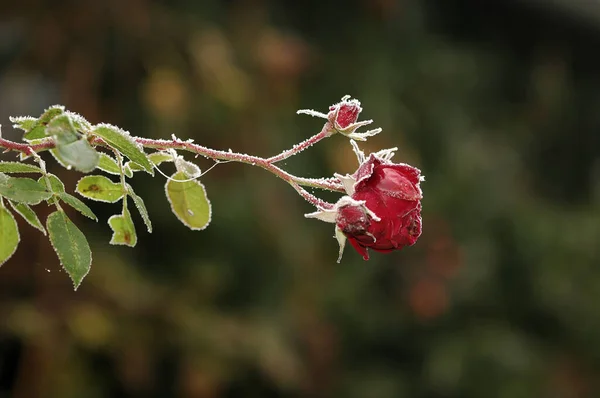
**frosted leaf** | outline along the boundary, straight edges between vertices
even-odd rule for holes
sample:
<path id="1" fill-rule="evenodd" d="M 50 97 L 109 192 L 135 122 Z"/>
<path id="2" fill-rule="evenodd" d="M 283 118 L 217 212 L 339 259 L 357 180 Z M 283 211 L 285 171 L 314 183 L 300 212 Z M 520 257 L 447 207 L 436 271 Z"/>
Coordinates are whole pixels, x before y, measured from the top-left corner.
<path id="1" fill-rule="evenodd" d="M 328 115 L 321 112 L 316 111 L 311 109 L 302 109 L 295 112 L 298 114 L 305 114 L 313 117 L 317 117 L 321 118 L 328 119 Z"/>
<path id="2" fill-rule="evenodd" d="M 336 263 L 340 263 L 342 258 L 345 245 L 347 239 L 340 228 L 336 226 L 335 231 L 335 238 L 337 239 L 339 246 L 339 255 Z"/>
<path id="3" fill-rule="evenodd" d="M 305 214 L 305 218 L 315 218 L 325 222 L 331 223 L 335 223 L 337 215 L 339 209 L 346 206 L 351 206 L 360 207 L 364 208 L 367 214 L 375 221 L 379 222 L 381 219 L 372 211 L 366 207 L 366 202 L 363 200 L 356 200 L 348 196 L 344 196 L 340 198 L 333 208 L 329 209 L 321 209 L 318 211 L 311 213 Z"/>
<path id="4" fill-rule="evenodd" d="M 186 180 L 186 175 L 179 171 L 168 179 L 165 185 L 165 192 L 173 212 L 182 223 L 193 230 L 202 230 L 210 223 L 211 217 L 211 205 L 208 199 L 203 185 L 198 180 Z"/>
<path id="5" fill-rule="evenodd" d="M 185 160 L 183 157 L 180 156 L 175 159 L 175 165 L 177 170 L 184 173 L 187 177 L 192 179 L 200 177 L 202 175 L 201 170 L 197 165 L 191 162 Z"/>
<path id="6" fill-rule="evenodd" d="M 22 130 L 27 131 L 34 127 L 35 127 L 35 123 L 39 120 L 37 118 L 29 116 L 24 116 L 12 117 L 12 116 L 8 118 L 13 124 L 13 128 Z"/>
<path id="7" fill-rule="evenodd" d="M 365 154 L 358 146 L 358 145 L 355 140 L 351 139 L 350 142 L 354 152 L 356 154 L 358 161 L 359 164 L 362 164 L 366 160 L 365 155 Z"/>
<path id="8" fill-rule="evenodd" d="M 95 129 L 100 128 L 105 128 L 116 131 L 117 132 L 121 135 L 128 139 L 131 143 L 138 147 L 140 150 L 144 150 L 143 149 L 142 145 L 141 145 L 134 140 L 129 131 L 123 129 L 117 126 L 112 125 L 107 123 L 101 123 L 94 126 Z"/>
<path id="9" fill-rule="evenodd" d="M 311 213 L 305 214 L 306 219 L 307 218 L 315 218 L 322 221 L 329 223 L 335 223 L 336 221 L 337 214 L 337 210 L 338 209 L 334 208 L 333 209 L 321 210 Z"/>
<path id="10" fill-rule="evenodd" d="M 352 195 L 355 193 L 355 189 L 356 179 L 350 175 L 341 175 L 336 173 L 334 175 L 342 184 L 345 190 L 348 195 Z"/>
<path id="11" fill-rule="evenodd" d="M 9 120 L 13 123 L 21 123 L 26 122 L 37 121 L 37 118 L 30 116 L 9 116 Z"/>
<path id="12" fill-rule="evenodd" d="M 68 111 L 64 112 L 70 117 L 72 122 L 76 129 L 81 130 L 91 130 L 91 124 L 82 116 L 74 112 Z"/>
<path id="13" fill-rule="evenodd" d="M 373 153 L 374 156 L 381 160 L 386 162 L 390 161 L 395 154 L 395 152 L 399 149 L 396 147 L 392 147 L 394 148 L 384 149 L 377 152 Z"/>
<path id="14" fill-rule="evenodd" d="M 120 152 L 132 161 L 142 166 L 144 170 L 150 174 L 154 175 L 153 167 L 143 150 L 143 147 L 126 131 L 110 124 L 98 124 L 93 129 L 93 133 L 104 140 L 110 147 Z"/>
<path id="15" fill-rule="evenodd" d="M 368 137 L 371 137 L 376 135 L 380 133 L 382 130 L 381 128 L 376 128 L 376 129 L 366 131 L 366 132 L 362 133 L 358 133 L 354 132 L 346 135 L 348 136 L 346 137 L 360 141 L 366 141 Z"/>

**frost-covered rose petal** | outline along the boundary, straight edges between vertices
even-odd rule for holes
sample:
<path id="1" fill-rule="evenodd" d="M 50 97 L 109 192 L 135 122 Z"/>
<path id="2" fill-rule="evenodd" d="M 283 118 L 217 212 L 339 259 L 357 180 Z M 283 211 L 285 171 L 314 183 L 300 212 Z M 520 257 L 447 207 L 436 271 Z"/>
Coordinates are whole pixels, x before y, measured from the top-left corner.
<path id="1" fill-rule="evenodd" d="M 419 169 L 406 164 L 397 164 L 390 161 L 394 149 L 387 150 L 372 154 L 367 159 L 353 142 L 360 165 L 354 174 L 344 176 L 336 175 L 343 185 L 348 195 L 341 198 L 332 209 L 306 215 L 336 224 L 336 237 L 340 245 L 340 257 L 345 243 L 344 236 L 366 261 L 369 257 L 368 249 L 383 252 L 398 250 L 414 244 L 422 233 L 421 204 L 422 194 L 420 183 L 423 179 Z"/>
<path id="2" fill-rule="evenodd" d="M 405 246 L 414 245 L 421 233 L 421 206 L 422 192 L 420 188 L 421 175 L 417 168 L 404 164 L 394 164 L 371 153 L 367 160 L 363 162 L 353 176 L 356 180 L 351 197 L 357 201 L 364 202 L 366 207 L 381 219 L 376 221 L 367 216 L 367 221 L 355 219 L 354 209 L 340 208 L 337 225 L 346 236 L 354 248 L 362 255 L 365 260 L 369 258 L 368 249 L 384 252 L 401 249 Z"/>
<path id="3" fill-rule="evenodd" d="M 331 107 L 329 111 L 334 112 L 335 118 L 336 127 L 339 127 L 340 129 L 344 129 L 357 121 L 360 113 L 362 109 L 358 100 L 345 100 Z"/>

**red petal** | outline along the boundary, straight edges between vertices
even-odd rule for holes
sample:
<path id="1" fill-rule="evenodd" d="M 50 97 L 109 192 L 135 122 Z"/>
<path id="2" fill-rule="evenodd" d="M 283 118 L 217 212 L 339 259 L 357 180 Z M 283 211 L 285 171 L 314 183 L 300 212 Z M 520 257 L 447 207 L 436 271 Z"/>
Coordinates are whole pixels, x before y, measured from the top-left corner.
<path id="1" fill-rule="evenodd" d="M 416 185 L 420 184 L 420 179 L 421 171 L 414 167 L 407 164 L 392 164 L 386 166 L 393 169 L 398 171 L 404 175 L 409 181 Z"/>
<path id="2" fill-rule="evenodd" d="M 392 252 L 392 251 L 401 249 L 403 247 L 388 249 L 380 249 L 373 247 L 372 249 L 378 252 L 385 253 L 387 253 Z"/>
<path id="3" fill-rule="evenodd" d="M 381 165 L 381 161 L 371 154 L 367 160 L 361 164 L 353 176 L 357 182 L 355 185 L 355 189 L 360 189 L 359 186 L 364 185 L 364 181 L 368 180 L 372 175 L 375 168 Z"/>
<path id="4" fill-rule="evenodd" d="M 345 128 L 357 121 L 359 113 L 361 112 L 361 108 L 357 103 L 353 102 L 347 102 L 341 104 L 337 116 L 336 121 L 341 128 Z"/>
<path id="5" fill-rule="evenodd" d="M 368 250 L 367 248 L 362 246 L 357 242 L 355 238 L 351 237 L 348 237 L 348 240 L 357 252 L 362 256 L 364 260 L 368 260 L 369 258 Z"/>
<path id="6" fill-rule="evenodd" d="M 420 189 L 417 184 L 410 180 L 409 177 L 414 179 L 414 175 L 408 176 L 402 171 L 391 165 L 383 165 L 380 167 L 376 167 L 374 171 L 374 179 L 367 182 L 372 184 L 373 188 L 387 195 L 400 199 L 414 201 L 421 199 L 422 195 Z"/>

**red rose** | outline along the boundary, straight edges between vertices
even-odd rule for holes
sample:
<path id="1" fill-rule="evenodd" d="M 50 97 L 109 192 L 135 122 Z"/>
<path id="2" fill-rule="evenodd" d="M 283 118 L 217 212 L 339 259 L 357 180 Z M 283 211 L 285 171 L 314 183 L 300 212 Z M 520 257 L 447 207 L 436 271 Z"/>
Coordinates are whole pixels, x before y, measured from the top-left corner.
<path id="1" fill-rule="evenodd" d="M 362 255 L 366 261 L 369 257 L 367 248 L 382 252 L 389 252 L 393 250 L 398 250 L 405 246 L 413 245 L 421 234 L 421 209 L 420 170 L 405 164 L 396 164 L 385 162 L 371 154 L 367 161 L 362 164 L 353 176 L 357 181 L 354 186 L 354 192 L 351 196 L 353 200 L 364 202 L 364 206 L 378 217 L 381 221 L 376 221 L 360 207 L 350 204 L 339 208 L 336 220 L 336 224 L 348 239 L 354 248 Z M 366 217 L 356 217 L 357 210 L 363 213 Z"/>
<path id="2" fill-rule="evenodd" d="M 336 175 L 343 183 L 348 194 L 339 200 L 332 209 L 306 215 L 336 224 L 336 236 L 340 245 L 340 259 L 346 238 L 351 244 L 367 261 L 369 259 L 368 248 L 381 252 L 388 252 L 412 245 L 416 242 L 421 233 L 421 205 L 422 193 L 420 187 L 422 178 L 418 169 L 409 165 L 392 163 L 390 159 L 393 155 L 393 149 L 371 154 L 365 161 L 364 154 L 353 144 L 361 165 L 353 175 Z"/>
<path id="3" fill-rule="evenodd" d="M 331 106 L 329 111 L 333 113 L 333 118 L 337 129 L 342 130 L 353 124 L 357 122 L 360 113 L 362 109 L 358 100 L 344 100 L 338 104 Z"/>

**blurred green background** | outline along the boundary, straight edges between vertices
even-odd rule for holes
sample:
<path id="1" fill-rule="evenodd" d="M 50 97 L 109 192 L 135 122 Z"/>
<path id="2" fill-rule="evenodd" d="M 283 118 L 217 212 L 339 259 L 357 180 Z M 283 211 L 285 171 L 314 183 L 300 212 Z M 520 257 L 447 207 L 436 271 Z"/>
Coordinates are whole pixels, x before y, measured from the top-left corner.
<path id="1" fill-rule="evenodd" d="M 300 107 L 325 111 L 347 93 L 363 101 L 363 118 L 372 118 L 385 131 L 362 147 L 369 151 L 399 146 L 395 160 L 415 165 L 424 171 L 423 235 L 415 246 L 390 254 L 374 254 L 368 263 L 349 247 L 339 265 L 332 225 L 302 217 L 313 209 L 286 184 L 259 169 L 233 163 L 220 165 L 202 178 L 213 204 L 212 225 L 201 233 L 188 230 L 170 213 L 161 176 L 136 175 L 131 183 L 145 200 L 156 230 L 150 236 L 136 217 L 139 239 L 136 249 L 110 246 L 106 219 L 120 210 L 118 205 L 90 204 L 102 220 L 99 224 L 70 213 L 91 241 L 93 268 L 76 293 L 44 235 L 20 222 L 22 242 L 15 256 L 0 269 L 0 398 L 45 397 L 487 397 L 600 397 L 600 5 L 594 1 L 361 0 L 347 1 L 161 1 L 139 0 L 7 1 L 0 2 L 0 117 L 5 138 L 20 139 L 7 120 L 10 115 L 36 115 L 57 102 L 95 122 L 109 122 L 143 137 L 193 139 L 205 146 L 271 156 L 319 131 L 321 120 L 294 114 Z M 289 171 L 309 178 L 354 171 L 357 164 L 346 138 L 335 136 L 282 164 Z M 51 169 L 72 189 L 81 174 L 66 171 L 52 162 Z M 51 209 L 41 204 L 38 211 L 43 218 Z M 198 163 L 204 170 L 212 163 L 199 157 Z M 315 192 L 333 201 L 338 195 Z"/>

